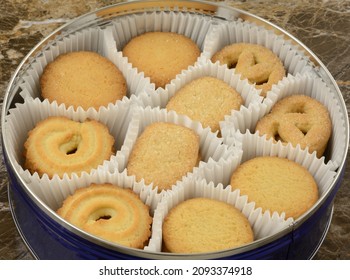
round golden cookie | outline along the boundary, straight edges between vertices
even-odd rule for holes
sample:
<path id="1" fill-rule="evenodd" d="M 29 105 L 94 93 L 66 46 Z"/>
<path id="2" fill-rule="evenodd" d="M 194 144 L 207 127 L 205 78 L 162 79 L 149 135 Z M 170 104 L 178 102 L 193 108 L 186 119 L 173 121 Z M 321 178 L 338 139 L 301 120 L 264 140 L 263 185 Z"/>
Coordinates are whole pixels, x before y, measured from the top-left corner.
<path id="1" fill-rule="evenodd" d="M 192 130 L 183 126 L 169 123 L 157 122 L 146 127 L 142 134 L 138 138 L 131 152 L 127 166 L 128 175 L 135 175 L 137 181 L 143 179 L 147 185 L 153 183 L 153 187 L 158 186 L 158 192 L 169 189 L 174 184 L 194 168 L 197 164 L 199 156 L 199 136 Z"/>
<path id="2" fill-rule="evenodd" d="M 188 115 L 191 119 L 202 122 L 203 127 L 210 127 L 213 132 L 220 130 L 219 122 L 223 120 L 225 115 L 229 115 L 232 110 L 239 110 L 240 106 L 243 105 L 243 98 L 231 87 L 222 80 L 212 77 L 206 76 L 194 80 L 182 88 L 171 98 L 166 106 L 167 110 L 174 110 L 179 114 Z"/>
<path id="3" fill-rule="evenodd" d="M 291 217 L 296 219 L 304 213 L 314 205 L 318 199 L 318 187 L 312 175 L 303 167 L 297 163 L 288 159 L 275 157 L 257 157 L 245 162 L 234 171 L 231 178 L 231 185 L 233 189 L 239 189 L 241 195 L 248 195 L 248 202 L 255 202 L 256 209 L 261 207 L 263 211 L 269 210 L 271 213 L 275 211 L 279 213 L 285 212 L 287 218 Z"/>
<path id="4" fill-rule="evenodd" d="M 155 84 L 157 88 L 160 87 L 164 88 L 173 78 L 183 70 L 194 64 L 200 54 L 200 50 L 196 44 L 189 38 L 180 34 L 169 32 L 148 32 L 131 39 L 123 49 L 123 55 L 127 57 L 129 62 L 140 71 L 144 72 L 145 76 L 150 78 L 151 82 Z"/>
<path id="5" fill-rule="evenodd" d="M 169 252 L 176 253 L 202 253 L 229 249 L 247 244 L 254 241 L 254 235 L 248 219 L 237 209 L 233 206 L 227 203 L 207 198 L 194 198 L 185 201 L 172 208 L 164 220 L 162 230 L 164 249 Z"/>
<path id="6" fill-rule="evenodd" d="M 273 138 L 276 142 L 279 140 L 286 144 L 290 143 L 294 146 L 299 144 L 302 149 L 308 148 L 311 153 L 315 151 L 317 152 L 317 157 L 321 157 L 326 149 L 328 141 L 331 135 L 332 125 L 330 117 L 327 108 L 322 104 L 313 98 L 303 95 L 292 95 L 281 100 L 274 105 L 270 113 L 258 121 L 256 128 L 260 135 L 267 135 L 267 139 Z"/>
<path id="7" fill-rule="evenodd" d="M 211 60 L 214 62 L 218 61 L 222 64 L 226 64 L 230 68 L 235 68 L 236 72 L 241 74 L 243 78 L 247 78 L 250 83 L 255 84 L 255 87 L 262 90 L 260 95 L 266 97 L 266 93 L 271 89 L 273 84 L 277 84 L 285 75 L 285 71 L 282 61 L 272 51 L 265 47 L 260 45 L 244 43 L 236 43 L 225 47 L 221 50 L 214 54 Z"/>
<path id="8" fill-rule="evenodd" d="M 151 234 L 150 227 L 152 222 L 152 218 L 149 214 L 149 210 L 148 206 L 144 204 L 136 194 L 129 189 L 124 189 L 120 187 L 108 184 L 92 184 L 91 186 L 84 188 L 77 189 L 74 194 L 66 198 L 61 208 L 56 211 L 62 218 L 81 229 L 100 238 L 126 246 L 141 249 L 145 246 Z"/>
<path id="9" fill-rule="evenodd" d="M 46 98 L 51 102 L 55 101 L 59 104 L 65 104 L 67 107 L 72 105 L 75 109 L 80 106 L 85 110 L 92 107 L 98 110 L 100 106 L 106 106 L 110 103 L 114 103 L 118 100 L 122 99 L 126 94 L 127 90 L 126 81 L 119 69 L 110 61 L 97 53 L 85 51 L 79 51 L 60 55 L 52 62 L 46 66 L 40 79 L 41 91 L 41 95 Z"/>
<path id="10" fill-rule="evenodd" d="M 32 173 L 36 172 L 41 176 L 46 173 L 51 179 L 56 174 L 61 178 L 65 172 L 69 175 L 73 173 L 79 174 L 84 171 L 88 172 L 102 164 L 104 160 L 109 160 L 113 152 L 114 139 L 110 134 L 108 128 L 103 124 L 94 120 L 88 120 L 82 123 L 71 120 L 65 117 L 50 117 L 38 123 L 28 134 L 28 137 L 24 145 L 25 167 Z"/>

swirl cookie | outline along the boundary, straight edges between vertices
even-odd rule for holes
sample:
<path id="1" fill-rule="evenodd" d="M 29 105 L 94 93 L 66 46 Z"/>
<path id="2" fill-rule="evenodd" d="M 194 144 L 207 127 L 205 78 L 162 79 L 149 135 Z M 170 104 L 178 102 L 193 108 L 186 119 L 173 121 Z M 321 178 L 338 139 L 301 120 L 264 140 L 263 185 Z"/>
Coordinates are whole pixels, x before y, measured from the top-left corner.
<path id="1" fill-rule="evenodd" d="M 127 90 L 126 81 L 119 69 L 110 61 L 97 53 L 84 51 L 80 51 L 60 55 L 52 62 L 46 66 L 40 79 L 41 91 L 42 97 L 47 98 L 50 102 L 57 101 L 58 104 L 64 104 L 68 107 L 73 105 L 76 110 L 80 105 L 85 110 L 92 107 L 98 110 L 100 106 L 106 106 L 110 103 L 114 103 L 118 100 L 122 99 L 126 94 Z"/>
<path id="2" fill-rule="evenodd" d="M 254 240 L 254 235 L 248 219 L 237 209 L 233 206 L 227 203 L 207 198 L 194 198 L 185 201 L 172 208 L 164 220 L 162 230 L 164 249 L 162 250 L 174 253 L 201 253 L 228 249 L 248 244 Z"/>
<path id="3" fill-rule="evenodd" d="M 130 190 L 108 184 L 92 184 L 91 186 L 84 188 L 77 189 L 73 195 L 65 199 L 61 208 L 57 210 L 58 214 L 67 221 L 81 229 L 89 233 L 109 241 L 133 248 L 142 249 L 148 241 L 151 234 L 150 229 L 152 218 L 149 214 L 149 208 L 140 199 L 135 193 Z"/>
<path id="4" fill-rule="evenodd" d="M 169 123 L 158 122 L 147 126 L 143 132 L 138 138 L 132 150 L 128 161 L 127 168 L 128 175 L 135 175 L 137 181 L 144 179 L 145 183 L 149 184 L 153 183 L 153 187 L 158 186 L 158 192 L 169 189 L 174 184 L 194 168 L 197 164 L 199 157 L 199 136 L 192 130 L 183 126 Z"/>
<path id="5" fill-rule="evenodd" d="M 51 179 L 56 173 L 60 178 L 66 173 L 69 175 L 73 173 L 79 174 L 84 171 L 88 172 L 104 162 L 104 160 L 109 160 L 113 152 L 114 139 L 110 134 L 107 127 L 101 123 L 94 120 L 88 120 L 82 123 L 74 121 L 64 117 L 50 117 L 36 124 L 35 128 L 28 133 L 28 137 L 24 145 L 25 167 L 32 173 L 36 172 L 41 176 L 46 173 Z"/>
<path id="6" fill-rule="evenodd" d="M 267 92 L 271 89 L 273 84 L 275 84 L 285 76 L 285 69 L 280 59 L 271 51 L 267 48 L 259 45 L 244 43 L 237 43 L 225 47 L 221 50 L 214 54 L 211 60 L 214 62 L 218 61 L 222 64 L 226 64 L 230 68 L 235 68 L 236 72 L 241 74 L 243 78 L 247 78 L 250 83 L 255 84 L 256 89 L 261 89 L 261 95 L 265 97 Z"/>
<path id="7" fill-rule="evenodd" d="M 287 218 L 291 217 L 296 219 L 304 213 L 314 205 L 318 198 L 318 187 L 312 175 L 303 167 L 295 162 L 288 159 L 275 157 L 258 157 L 247 161 L 240 165 L 233 173 L 231 177 L 231 185 L 233 189 L 239 189 L 241 195 L 247 195 L 249 202 L 255 202 L 256 209 L 261 207 L 263 211 L 269 210 L 271 213 L 275 211 L 279 213 L 285 212 Z"/>
<path id="8" fill-rule="evenodd" d="M 220 121 L 224 120 L 224 116 L 230 114 L 232 110 L 239 110 L 240 106 L 243 105 L 243 98 L 231 87 L 222 80 L 212 77 L 206 76 L 194 80 L 182 88 L 171 98 L 166 106 L 167 110 L 174 110 L 179 114 L 188 115 L 191 119 L 202 122 L 203 127 L 210 127 L 213 132 L 220 130 L 219 123 Z"/>
<path id="9" fill-rule="evenodd" d="M 131 39 L 123 49 L 123 55 L 127 57 L 129 62 L 140 71 L 144 72 L 145 76 L 150 78 L 151 82 L 155 84 L 156 88 L 160 87 L 164 88 L 173 78 L 183 70 L 194 64 L 200 54 L 200 50 L 196 44 L 188 37 L 176 33 L 168 32 L 148 32 Z"/>
<path id="10" fill-rule="evenodd" d="M 274 105 L 270 113 L 258 121 L 255 131 L 259 131 L 260 135 L 267 135 L 267 139 L 273 138 L 276 142 L 279 140 L 286 144 L 290 143 L 294 146 L 299 144 L 302 149 L 308 148 L 311 153 L 316 151 L 317 157 L 321 157 L 325 150 L 332 131 L 332 123 L 327 108 L 322 104 L 313 98 L 303 95 L 292 95 L 281 100 Z"/>

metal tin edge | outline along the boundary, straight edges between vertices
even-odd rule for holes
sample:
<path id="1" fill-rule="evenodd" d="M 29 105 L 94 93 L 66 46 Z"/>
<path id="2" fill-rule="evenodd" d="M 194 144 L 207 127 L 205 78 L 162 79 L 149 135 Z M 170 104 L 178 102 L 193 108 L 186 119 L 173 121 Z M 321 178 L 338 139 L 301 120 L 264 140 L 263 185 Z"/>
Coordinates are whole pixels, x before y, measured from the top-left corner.
<path id="1" fill-rule="evenodd" d="M 13 158 L 8 153 L 6 149 L 6 142 L 4 138 L 4 129 L 5 117 L 15 96 L 12 87 L 19 73 L 30 58 L 40 51 L 45 44 L 62 32 L 73 29 L 79 29 L 83 28 L 81 23 L 88 22 L 99 19 L 99 16 L 109 16 L 111 11 L 123 13 L 130 12 L 129 5 L 135 8 L 132 11 L 138 10 L 143 11 L 148 8 L 154 8 L 156 4 L 162 3 L 162 7 L 167 8 L 173 8 L 181 6 L 192 8 L 192 3 L 198 10 L 205 5 L 205 9 L 208 13 L 221 18 L 228 19 L 232 17 L 240 17 L 245 20 L 249 20 L 274 30 L 292 40 L 297 45 L 301 47 L 321 71 L 320 76 L 327 81 L 338 94 L 338 100 L 341 106 L 344 115 L 348 115 L 345 103 L 341 96 L 341 93 L 333 77 L 324 65 L 312 51 L 296 38 L 279 27 L 261 18 L 249 13 L 226 5 L 222 3 L 217 3 L 202 1 L 156 1 L 148 0 L 146 1 L 129 1 L 126 3 L 119 3 L 102 8 L 96 11 L 85 14 L 65 24 L 51 33 L 36 45 L 25 57 L 18 66 L 11 79 L 5 93 L 3 106 L 1 116 L 1 140 L 3 144 L 3 153 L 8 159 L 8 163 L 15 172 L 17 179 L 21 182 L 23 189 L 30 198 L 35 201 L 39 208 L 52 219 L 73 232 L 98 244 L 107 248 L 115 248 L 124 251 L 124 248 L 90 235 L 67 223 L 52 210 L 45 205 L 36 195 L 26 188 L 23 188 L 26 184 L 15 170 L 13 163 Z M 294 222 L 293 227 L 289 227 L 278 233 L 252 243 L 246 246 L 230 250 L 206 254 L 182 255 L 178 255 L 162 253 L 151 253 L 140 250 L 135 250 L 132 255 L 146 257 L 167 258 L 212 258 L 223 257 L 255 249 L 281 237 L 299 226 L 313 214 L 327 198 L 333 190 L 334 183 L 338 180 L 345 165 L 346 157 L 345 153 L 331 188 L 313 207 L 300 218 Z M 349 140 L 349 120 L 345 117 L 346 127 L 346 150 L 348 150 Z M 130 248 L 126 249 L 130 254 Z"/>

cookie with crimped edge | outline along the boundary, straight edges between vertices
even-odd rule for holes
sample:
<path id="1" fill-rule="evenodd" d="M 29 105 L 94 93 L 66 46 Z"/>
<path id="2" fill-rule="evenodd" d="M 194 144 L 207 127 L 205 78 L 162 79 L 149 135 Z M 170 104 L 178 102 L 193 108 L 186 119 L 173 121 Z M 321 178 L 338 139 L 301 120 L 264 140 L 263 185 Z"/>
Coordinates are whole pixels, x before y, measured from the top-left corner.
<path id="1" fill-rule="evenodd" d="M 254 241 L 254 233 L 248 220 L 240 211 L 230 204 L 217 200 L 201 197 L 188 199 L 171 209 L 165 218 L 163 223 L 162 230 L 163 242 L 164 246 L 163 251 L 174 253 L 204 253 L 223 250 L 230 249 L 250 243 Z"/>
<path id="2" fill-rule="evenodd" d="M 69 176 L 73 173 L 80 175 L 83 171 L 88 172 L 102 164 L 104 160 L 109 160 L 114 152 L 114 145 L 115 139 L 110 133 L 108 127 L 101 123 L 95 120 L 87 120 L 83 122 L 74 121 L 66 117 L 49 117 L 39 122 L 28 134 L 28 137 L 24 145 L 24 154 L 25 160 L 24 167 L 32 173 L 37 172 L 40 176 L 47 174 L 51 179 L 56 173 L 61 179 L 66 172 Z"/>
<path id="3" fill-rule="evenodd" d="M 305 95 L 291 95 L 280 100 L 273 106 L 271 112 L 258 121 L 255 130 L 259 132 L 260 135 L 266 135 L 267 140 L 271 138 L 275 141 L 279 140 L 285 144 L 291 143 L 294 147 L 299 144 L 302 149 L 308 148 L 310 153 L 316 151 L 317 157 L 321 157 L 326 149 L 332 130 L 332 125 L 328 110 L 324 105 L 315 99 Z"/>
<path id="4" fill-rule="evenodd" d="M 131 152 L 127 165 L 127 171 L 128 175 L 135 175 L 137 181 L 144 179 L 145 183 L 149 184 L 153 183 L 154 188 L 158 185 L 158 192 L 169 189 L 174 184 L 189 172 L 197 165 L 199 158 L 199 136 L 193 130 L 183 126 L 171 123 L 157 122 L 147 126 L 141 135 L 137 139 L 135 144 Z"/>
<path id="5" fill-rule="evenodd" d="M 114 103 L 118 100 L 120 100 L 127 94 L 127 87 L 125 78 L 121 72 L 111 61 L 95 52 L 85 51 L 78 51 L 60 55 L 53 61 L 46 66 L 40 80 L 42 98 L 46 98 L 51 102 L 55 101 L 59 104 L 64 104 L 68 107 L 73 106 L 76 110 L 80 105 L 85 111 L 91 107 L 97 110 L 102 106 L 106 106 L 110 103 Z"/>
<path id="6" fill-rule="evenodd" d="M 169 101 L 166 107 L 169 110 L 174 110 L 179 114 L 188 115 L 191 119 L 202 122 L 203 127 L 210 127 L 213 132 L 220 130 L 219 122 L 223 120 L 225 115 L 229 115 L 232 110 L 239 110 L 244 101 L 240 94 L 233 88 L 223 81 L 217 78 L 208 76 L 205 76 L 194 80 L 176 92 L 174 96 Z"/>
<path id="7" fill-rule="evenodd" d="M 246 78 L 250 83 L 255 84 L 256 89 L 261 89 L 261 96 L 266 97 L 267 92 L 271 89 L 273 84 L 277 84 L 285 75 L 285 70 L 282 62 L 276 54 L 275 54 L 269 49 L 261 45 L 245 43 L 234 43 L 223 48 L 213 55 L 211 59 L 214 62 L 218 61 L 222 64 L 226 64 L 230 68 L 235 68 L 236 72 L 241 74 L 242 78 Z"/>
<path id="8" fill-rule="evenodd" d="M 239 189 L 241 195 L 247 195 L 249 202 L 255 202 L 256 209 L 261 207 L 263 211 L 269 210 L 271 214 L 274 210 L 280 214 L 284 212 L 287 218 L 291 217 L 296 219 L 311 208 L 315 204 L 318 199 L 319 194 L 317 184 L 308 170 L 299 164 L 289 159 L 265 156 L 253 158 L 247 161 L 242 164 L 233 172 L 230 183 L 233 189 Z"/>
<path id="9" fill-rule="evenodd" d="M 195 63 L 200 54 L 200 50 L 194 41 L 183 35 L 172 32 L 147 32 L 131 39 L 122 50 L 123 55 L 127 57 L 129 62 L 147 77 L 149 77 L 151 82 L 155 84 L 157 88 L 162 87 L 163 88 L 183 70 L 187 69 L 191 65 Z"/>
<path id="10" fill-rule="evenodd" d="M 125 246 L 141 249 L 146 245 L 151 234 L 150 228 L 152 222 L 152 218 L 149 213 L 149 207 L 142 202 L 138 195 L 134 193 L 131 189 L 126 189 L 110 184 L 93 184 L 88 187 L 77 189 L 74 194 L 66 198 L 61 207 L 57 211 L 58 215 L 70 223 L 91 234 L 106 240 Z"/>

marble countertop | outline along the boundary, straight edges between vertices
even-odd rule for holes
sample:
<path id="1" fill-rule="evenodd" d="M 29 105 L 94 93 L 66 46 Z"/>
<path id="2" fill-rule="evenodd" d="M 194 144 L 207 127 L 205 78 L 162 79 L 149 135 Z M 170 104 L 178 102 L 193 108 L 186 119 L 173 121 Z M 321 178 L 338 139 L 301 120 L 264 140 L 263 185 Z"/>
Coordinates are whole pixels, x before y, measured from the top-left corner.
<path id="1" fill-rule="evenodd" d="M 314 52 L 326 66 L 338 84 L 349 112 L 350 101 L 350 2 L 346 0 L 325 0 L 321 1 L 307 0 L 281 1 L 263 0 L 242 1 L 212 1 L 216 2 L 225 2 L 229 5 L 244 10 L 268 20 L 284 29 L 296 37 Z M 2 0 L 0 7 L 0 78 L 0 100 L 2 104 L 6 88 L 13 73 L 26 54 L 42 39 L 61 25 L 78 16 L 108 5 L 124 1 L 96 0 L 79 1 L 67 0 Z M 350 166 L 348 165 L 340 188 L 335 198 L 333 218 L 327 236 L 314 259 L 350 259 Z M 29 259 L 33 258 L 24 244 L 13 222 L 7 197 L 7 188 L 8 182 L 7 173 L 4 165 L 1 161 L 0 172 L 0 259 Z"/>

